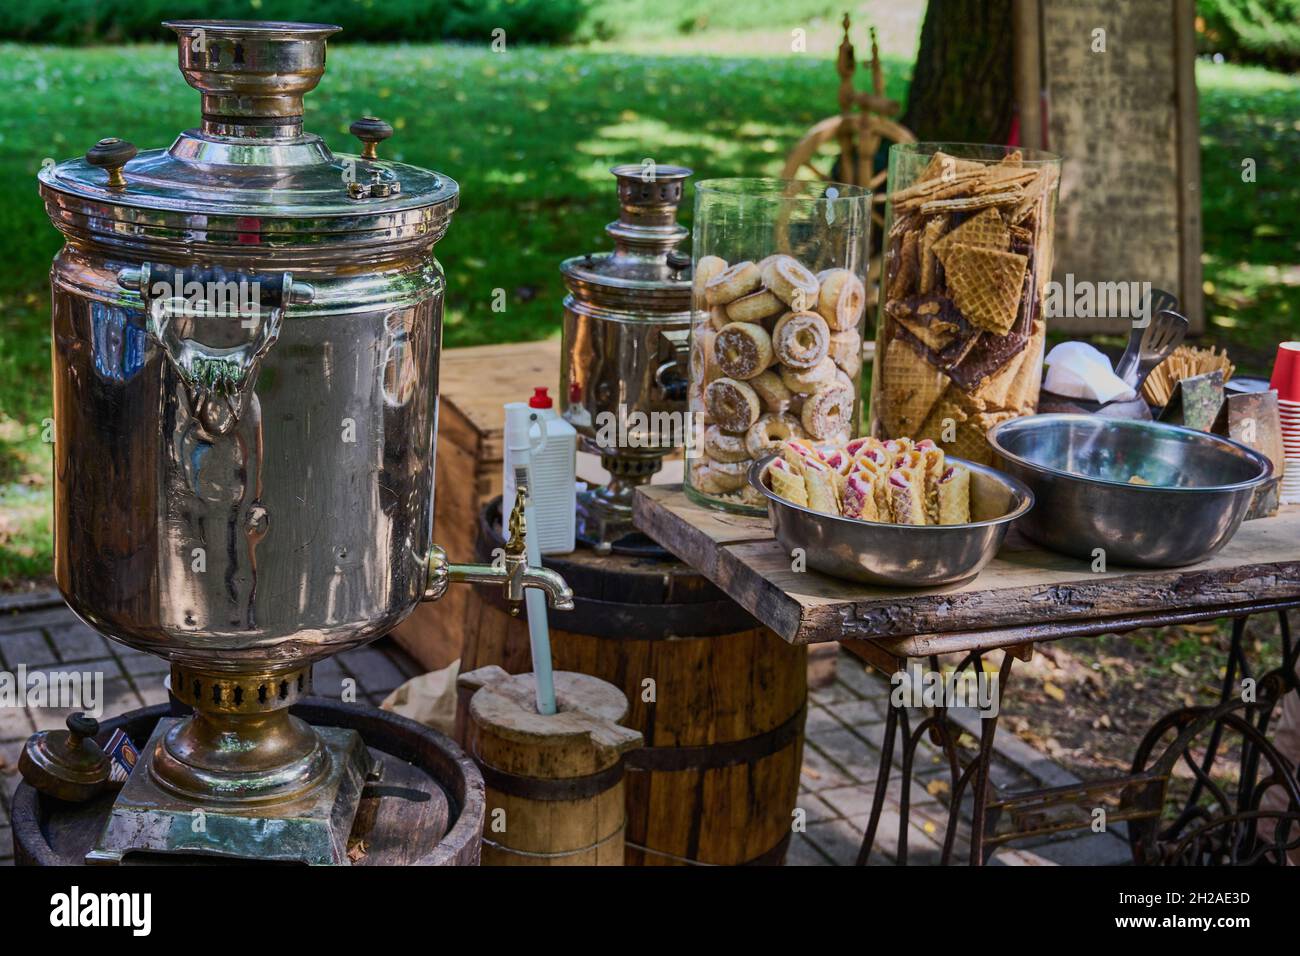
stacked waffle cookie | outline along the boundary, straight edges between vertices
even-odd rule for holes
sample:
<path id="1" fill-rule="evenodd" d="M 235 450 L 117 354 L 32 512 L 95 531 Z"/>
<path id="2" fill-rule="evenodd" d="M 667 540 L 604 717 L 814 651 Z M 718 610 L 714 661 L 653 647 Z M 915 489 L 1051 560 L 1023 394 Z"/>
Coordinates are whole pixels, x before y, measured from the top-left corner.
<path id="1" fill-rule="evenodd" d="M 944 451 L 932 441 L 901 438 L 882 441 L 867 436 L 844 443 L 817 443 L 795 438 L 781 444 L 780 457 L 773 460 L 764 474 L 764 481 L 773 492 L 791 503 L 827 514 L 877 522 L 914 525 L 960 524 L 970 521 L 970 472 L 958 463 L 946 459 Z"/>
<path id="2" fill-rule="evenodd" d="M 757 261 L 728 262 L 717 256 L 703 256 L 694 271 L 694 323 L 690 362 L 690 409 L 705 425 L 703 445 L 688 458 L 688 478 L 694 491 L 755 506 L 763 501 L 745 480 L 751 463 L 791 438 L 847 442 L 857 406 L 862 347 L 861 328 L 865 305 L 865 287 L 850 269 L 837 268 L 815 273 L 791 255 L 773 255 Z"/>
<path id="3" fill-rule="evenodd" d="M 999 421 L 1034 412 L 1040 387 L 1045 327 L 1039 306 L 1051 269 L 1052 204 L 1057 174 L 1055 165 L 1025 166 L 1018 151 L 995 163 L 984 163 L 935 152 L 914 182 L 888 196 L 893 215 L 886 241 L 877 373 L 873 386 L 873 431 L 883 437 L 910 435 L 933 441 L 952 454 L 988 464 L 993 458 L 984 434 Z"/>

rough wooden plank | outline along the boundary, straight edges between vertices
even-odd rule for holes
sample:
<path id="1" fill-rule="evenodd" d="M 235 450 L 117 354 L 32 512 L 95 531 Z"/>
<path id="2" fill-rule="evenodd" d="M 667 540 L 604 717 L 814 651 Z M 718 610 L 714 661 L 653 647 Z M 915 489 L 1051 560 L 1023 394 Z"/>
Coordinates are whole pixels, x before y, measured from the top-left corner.
<path id="1" fill-rule="evenodd" d="M 679 492 L 666 487 L 645 489 L 637 495 L 637 526 L 697 569 L 761 621 L 792 643 L 803 644 L 832 640 L 873 639 L 1034 628 L 1043 634 L 1042 626 L 1184 610 L 1239 607 L 1260 601 L 1300 600 L 1300 507 L 1289 506 L 1276 517 L 1247 522 L 1229 544 L 1208 561 L 1183 569 L 1114 569 L 1094 573 L 1087 562 L 1047 552 L 1015 536 L 975 580 L 955 587 L 916 589 L 877 588 L 832 578 L 813 571 L 793 571 L 790 558 L 770 534 L 759 536 L 764 519 L 717 518 L 716 513 L 690 502 Z"/>

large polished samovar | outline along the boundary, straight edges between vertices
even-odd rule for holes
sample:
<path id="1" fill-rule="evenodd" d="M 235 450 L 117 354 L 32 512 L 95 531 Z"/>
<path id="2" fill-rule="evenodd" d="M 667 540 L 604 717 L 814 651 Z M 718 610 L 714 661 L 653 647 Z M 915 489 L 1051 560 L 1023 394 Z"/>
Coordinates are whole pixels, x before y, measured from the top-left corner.
<path id="1" fill-rule="evenodd" d="M 557 574 L 528 566 L 518 545 L 493 566 L 451 564 L 431 536 L 438 369 L 445 277 L 432 252 L 457 206 L 458 184 L 441 174 L 379 158 L 377 147 L 393 130 L 370 116 L 351 125 L 363 148 L 357 156 L 336 155 L 303 127 L 303 96 L 318 84 L 333 25 L 175 20 L 181 73 L 202 95 L 202 126 L 181 133 L 170 148 L 142 151 L 118 139 L 103 139 L 82 158 L 48 166 L 38 176 L 48 216 L 67 238 L 51 269 L 55 430 L 55 558 L 58 586 L 74 611 L 108 638 L 170 660 L 172 692 L 194 715 L 160 721 L 89 859 L 114 862 L 129 852 L 195 853 L 315 862 L 345 862 L 345 840 L 372 760 L 355 731 L 310 727 L 287 709 L 310 689 L 312 662 L 379 637 L 454 581 L 496 582 L 517 602 L 527 586 L 543 588 L 557 608 L 572 605 L 569 590 Z"/>
<path id="2" fill-rule="evenodd" d="M 620 205 L 620 217 L 605 228 L 616 244 L 612 252 L 588 254 L 565 260 L 560 267 L 566 286 L 561 358 L 562 415 L 576 428 L 586 449 L 599 455 L 610 481 L 579 495 L 578 538 L 599 551 L 662 552 L 658 547 L 634 530 L 631 505 L 636 487 L 648 482 L 661 467 L 663 458 L 689 441 L 686 362 L 691 314 L 691 257 L 675 249 L 690 233 L 675 220 L 690 169 L 647 162 L 613 167 Z"/>

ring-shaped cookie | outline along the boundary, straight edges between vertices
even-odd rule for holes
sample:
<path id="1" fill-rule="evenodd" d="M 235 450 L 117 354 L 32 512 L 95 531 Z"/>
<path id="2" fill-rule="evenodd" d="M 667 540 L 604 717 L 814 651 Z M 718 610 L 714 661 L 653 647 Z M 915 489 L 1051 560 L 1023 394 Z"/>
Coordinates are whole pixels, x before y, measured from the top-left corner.
<path id="1" fill-rule="evenodd" d="M 709 383 L 705 390 L 705 402 L 710 417 L 722 430 L 735 433 L 744 433 L 760 415 L 761 404 L 753 388 L 743 381 L 724 377 Z"/>
<path id="2" fill-rule="evenodd" d="M 849 377 L 856 377 L 862 366 L 862 339 L 856 328 L 844 331 L 831 333 L 828 353 L 832 359 Z"/>
<path id="3" fill-rule="evenodd" d="M 761 273 L 753 261 L 743 261 L 729 267 L 707 281 L 704 286 L 706 302 L 711 306 L 724 305 L 759 289 L 762 283 Z"/>
<path id="4" fill-rule="evenodd" d="M 782 317 L 774 326 L 771 337 L 776 359 L 784 365 L 793 368 L 804 369 L 816 367 L 828 354 L 830 343 L 830 331 L 824 319 L 816 312 L 793 312 Z"/>
<path id="5" fill-rule="evenodd" d="M 702 459 L 691 464 L 690 473 L 691 485 L 695 490 L 708 494 L 716 495 L 736 491 L 744 485 L 750 463 L 746 461 L 734 463 L 720 463 Z"/>
<path id="6" fill-rule="evenodd" d="M 707 327 L 695 331 L 692 337 L 689 358 L 689 370 L 693 381 L 707 383 L 721 375 L 714 357 L 714 341 L 717 334 Z"/>
<path id="7" fill-rule="evenodd" d="M 693 273 L 693 299 L 695 303 L 695 308 L 702 309 L 705 305 L 705 287 L 707 282 L 726 270 L 728 263 L 719 256 L 711 255 L 702 256 L 695 265 Z"/>
<path id="8" fill-rule="evenodd" d="M 764 412 L 783 413 L 789 410 L 793 394 L 786 386 L 777 372 L 770 369 L 747 381 L 758 395 Z"/>
<path id="9" fill-rule="evenodd" d="M 780 372 L 783 383 L 793 392 L 804 394 L 810 394 L 822 386 L 833 381 L 836 369 L 834 362 L 827 356 L 813 368 L 807 369 L 800 369 L 787 366 L 781 366 Z"/>
<path id="10" fill-rule="evenodd" d="M 724 374 L 735 379 L 746 380 L 757 376 L 771 365 L 774 357 L 770 336 L 762 326 L 748 322 L 732 322 L 716 334 L 713 345 L 714 359 Z"/>
<path id="11" fill-rule="evenodd" d="M 718 462 L 734 462 L 753 457 L 747 450 L 747 440 L 748 432 L 734 434 L 724 431 L 716 425 L 710 425 L 704 432 L 704 451 L 709 458 Z"/>
<path id="12" fill-rule="evenodd" d="M 816 310 L 825 319 L 832 330 L 838 332 L 856 328 L 865 310 L 865 288 L 860 278 L 848 269 L 832 269 L 819 273 L 820 287 L 816 303 Z"/>
<path id="13" fill-rule="evenodd" d="M 801 413 L 801 424 L 807 433 L 817 439 L 829 439 L 845 432 L 853 415 L 854 398 L 853 389 L 837 382 L 815 392 L 806 398 Z"/>
<path id="14" fill-rule="evenodd" d="M 789 415 L 768 413 L 760 416 L 745 434 L 744 445 L 749 457 L 753 459 L 760 458 L 775 450 L 785 441 L 791 438 L 800 438 L 805 434 L 800 421 Z"/>
<path id="15" fill-rule="evenodd" d="M 730 321 L 743 322 L 760 322 L 768 317 L 780 314 L 785 308 L 784 304 L 768 289 L 759 290 L 732 301 L 724 307 Z"/>
<path id="16" fill-rule="evenodd" d="M 772 292 L 795 311 L 813 310 L 818 303 L 819 289 L 819 281 L 813 273 L 791 256 L 782 255 L 769 263 L 762 280 Z"/>

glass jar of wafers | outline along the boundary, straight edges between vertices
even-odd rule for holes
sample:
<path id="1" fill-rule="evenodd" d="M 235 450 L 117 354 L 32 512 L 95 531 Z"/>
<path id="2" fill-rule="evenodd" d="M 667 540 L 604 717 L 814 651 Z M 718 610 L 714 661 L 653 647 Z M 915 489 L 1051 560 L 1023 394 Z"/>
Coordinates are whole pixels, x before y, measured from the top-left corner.
<path id="1" fill-rule="evenodd" d="M 871 433 L 881 438 L 930 438 L 952 455 L 991 465 L 993 455 L 984 435 L 1001 421 L 1035 412 L 1041 382 L 1045 327 L 1043 297 L 1052 269 L 1055 206 L 1059 182 L 1060 158 L 1040 151 L 987 145 L 915 143 L 894 145 L 890 149 L 881 283 L 870 403 Z"/>
<path id="2" fill-rule="evenodd" d="M 693 499 L 719 508 L 765 514 L 767 502 L 746 481 L 750 465 L 793 436 L 840 443 L 857 434 L 860 423 L 862 358 L 871 195 L 867 189 L 845 184 L 764 179 L 726 179 L 697 182 L 693 228 L 693 277 L 689 393 L 692 426 L 686 452 L 685 488 Z"/>

